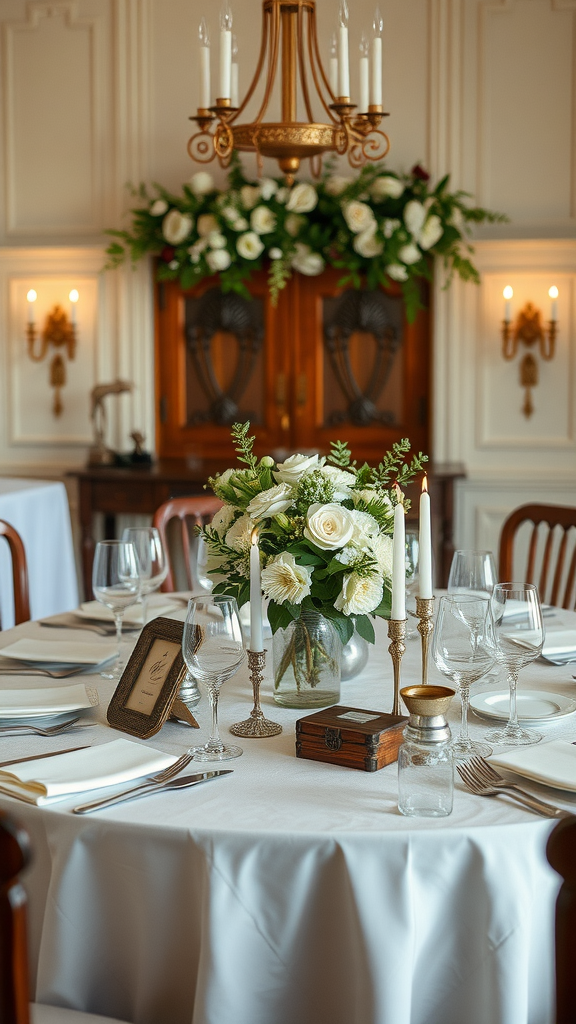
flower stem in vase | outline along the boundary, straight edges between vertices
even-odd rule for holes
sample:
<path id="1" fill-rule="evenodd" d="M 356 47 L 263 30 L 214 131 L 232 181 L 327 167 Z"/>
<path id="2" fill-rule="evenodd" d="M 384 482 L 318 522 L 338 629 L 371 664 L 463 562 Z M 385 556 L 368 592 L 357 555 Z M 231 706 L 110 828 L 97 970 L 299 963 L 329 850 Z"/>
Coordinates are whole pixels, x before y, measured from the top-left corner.
<path id="1" fill-rule="evenodd" d="M 323 707 L 338 702 L 340 695 L 341 642 L 330 621 L 316 611 L 306 611 L 285 629 L 276 631 L 273 642 L 274 664 L 274 700 L 283 706 L 292 707 Z"/>

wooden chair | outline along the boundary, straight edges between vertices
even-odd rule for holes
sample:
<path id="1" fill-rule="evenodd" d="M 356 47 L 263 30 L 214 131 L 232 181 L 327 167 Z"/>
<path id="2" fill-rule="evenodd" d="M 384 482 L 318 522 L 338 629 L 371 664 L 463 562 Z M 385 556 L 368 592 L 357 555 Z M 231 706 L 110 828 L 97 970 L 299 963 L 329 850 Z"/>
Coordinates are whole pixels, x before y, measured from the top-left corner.
<path id="1" fill-rule="evenodd" d="M 576 606 L 576 508 L 551 505 L 527 504 L 513 511 L 504 522 L 500 537 L 499 564 L 499 578 L 501 582 L 517 579 L 521 582 L 538 584 L 541 600 L 557 606 L 573 610 Z M 530 536 L 526 572 L 520 575 L 513 570 L 515 541 L 518 531 L 524 522 L 532 522 L 533 526 Z M 544 544 L 541 560 L 537 556 L 543 540 Z M 571 541 L 568 534 L 574 528 L 575 540 Z"/>
<path id="2" fill-rule="evenodd" d="M 191 547 L 191 537 L 193 537 L 193 529 L 210 521 L 223 504 L 218 498 L 210 496 L 191 496 L 171 499 L 158 508 L 153 518 L 153 525 L 158 529 L 169 560 L 169 572 L 161 588 L 165 592 L 171 592 L 178 589 L 193 590 L 197 582 L 194 576 L 194 560 Z M 171 535 L 170 526 L 174 520 L 179 520 L 179 530 L 181 550 L 176 553 L 174 539 Z M 178 567 L 182 567 L 188 587 L 179 589 L 177 584 Z"/>
<path id="3" fill-rule="evenodd" d="M 0 520 L 0 536 L 4 536 L 9 546 L 12 562 L 15 620 L 16 625 L 30 619 L 29 591 L 28 582 L 27 561 L 24 546 L 19 534 L 11 525 L 4 520 Z"/>
<path id="4" fill-rule="evenodd" d="M 117 1020 L 74 1010 L 29 1003 L 28 958 L 26 923 L 26 895 L 19 878 L 20 873 L 30 861 L 31 857 L 27 832 L 5 813 L 0 813 L 0 1024 L 123 1024 Z"/>
<path id="5" fill-rule="evenodd" d="M 549 838 L 546 850 L 548 860 L 552 867 L 562 876 L 563 882 L 556 904 L 555 935 L 556 953 L 556 1009 L 555 1024 L 573 1024 L 576 1020 L 576 831 L 576 816 L 570 816 L 561 820 L 554 829 Z"/>

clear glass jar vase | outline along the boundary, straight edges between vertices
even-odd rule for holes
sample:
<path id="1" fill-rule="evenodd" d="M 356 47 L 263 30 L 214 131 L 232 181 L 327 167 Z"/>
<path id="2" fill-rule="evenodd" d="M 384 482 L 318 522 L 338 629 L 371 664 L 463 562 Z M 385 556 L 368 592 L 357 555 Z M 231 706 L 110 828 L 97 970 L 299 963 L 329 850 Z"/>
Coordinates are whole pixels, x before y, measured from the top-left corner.
<path id="1" fill-rule="evenodd" d="M 331 622 L 320 613 L 312 610 L 304 610 L 299 618 L 284 629 L 278 629 L 273 638 L 274 701 L 283 707 L 310 709 L 329 706 L 339 702 L 340 694 L 342 643 Z"/>

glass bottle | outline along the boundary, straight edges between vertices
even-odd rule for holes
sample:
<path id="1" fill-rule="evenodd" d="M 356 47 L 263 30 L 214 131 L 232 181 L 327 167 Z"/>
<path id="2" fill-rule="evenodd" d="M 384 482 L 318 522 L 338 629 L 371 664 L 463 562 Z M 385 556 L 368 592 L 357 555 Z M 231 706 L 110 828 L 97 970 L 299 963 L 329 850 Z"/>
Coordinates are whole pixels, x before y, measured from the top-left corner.
<path id="1" fill-rule="evenodd" d="M 444 715 L 455 691 L 445 686 L 427 685 L 416 685 L 401 689 L 401 695 L 410 715 L 409 721 L 404 730 L 404 742 L 399 749 L 398 760 L 398 807 L 401 813 L 408 816 L 438 817 L 449 815 L 453 810 L 454 769 L 451 745 L 451 731 Z"/>

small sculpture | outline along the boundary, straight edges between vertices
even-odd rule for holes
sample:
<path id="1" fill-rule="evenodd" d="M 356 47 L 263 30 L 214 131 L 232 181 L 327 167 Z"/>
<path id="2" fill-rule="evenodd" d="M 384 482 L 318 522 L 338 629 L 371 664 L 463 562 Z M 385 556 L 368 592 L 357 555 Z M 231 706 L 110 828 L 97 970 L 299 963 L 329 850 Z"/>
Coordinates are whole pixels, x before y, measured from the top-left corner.
<path id="1" fill-rule="evenodd" d="M 118 379 L 112 383 L 96 385 L 91 392 L 91 419 L 94 426 L 95 440 L 95 445 L 89 449 L 89 466 L 115 465 L 116 461 L 116 453 L 105 444 L 105 437 L 107 424 L 104 398 L 110 394 L 117 394 L 133 391 L 133 383 Z"/>

